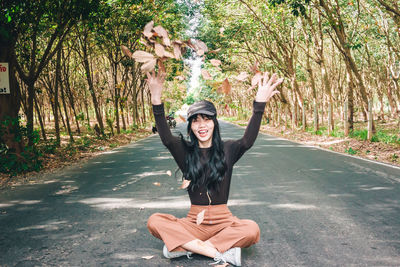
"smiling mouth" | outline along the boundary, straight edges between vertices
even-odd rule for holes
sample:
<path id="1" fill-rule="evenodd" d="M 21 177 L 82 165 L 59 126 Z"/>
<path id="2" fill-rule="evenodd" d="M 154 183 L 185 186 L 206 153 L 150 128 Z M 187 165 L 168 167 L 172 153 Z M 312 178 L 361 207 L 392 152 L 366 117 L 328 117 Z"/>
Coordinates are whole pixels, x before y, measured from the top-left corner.
<path id="1" fill-rule="evenodd" d="M 197 132 L 200 133 L 198 134 L 202 137 L 206 136 L 208 132 L 208 130 L 201 130 Z"/>

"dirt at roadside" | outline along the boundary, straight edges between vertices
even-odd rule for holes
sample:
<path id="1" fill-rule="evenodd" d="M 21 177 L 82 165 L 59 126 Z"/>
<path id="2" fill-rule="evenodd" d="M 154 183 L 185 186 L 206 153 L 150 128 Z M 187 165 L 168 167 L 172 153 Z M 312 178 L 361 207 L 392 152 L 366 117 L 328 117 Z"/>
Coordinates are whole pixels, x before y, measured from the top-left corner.
<path id="1" fill-rule="evenodd" d="M 266 125 L 262 125 L 260 130 L 264 133 L 283 138 L 303 144 L 316 146 L 341 153 L 345 153 L 375 161 L 386 163 L 400 167 L 400 145 L 396 144 L 387 144 L 380 142 L 374 142 L 358 140 L 356 139 L 347 137 L 343 138 L 328 136 L 322 136 L 300 131 L 293 131 L 289 129 L 286 130 L 282 127 L 271 127 Z"/>

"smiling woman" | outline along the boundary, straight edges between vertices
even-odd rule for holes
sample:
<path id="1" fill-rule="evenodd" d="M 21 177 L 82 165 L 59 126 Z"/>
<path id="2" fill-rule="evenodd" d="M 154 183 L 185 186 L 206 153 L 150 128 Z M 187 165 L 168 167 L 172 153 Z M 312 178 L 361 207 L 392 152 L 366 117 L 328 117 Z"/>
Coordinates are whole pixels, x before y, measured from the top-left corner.
<path id="1" fill-rule="evenodd" d="M 253 106 L 253 114 L 243 137 L 237 140 L 221 141 L 216 107 L 210 102 L 205 100 L 195 103 L 189 107 L 187 116 L 188 120 L 187 132 L 189 140 L 185 139 L 182 134 L 178 137 L 173 136 L 166 121 L 164 109 L 161 98 L 165 73 L 160 71 L 157 76 L 154 72 L 147 74 L 147 81 L 150 90 L 156 124 L 162 142 L 169 150 L 182 172 L 191 203 L 191 207 L 186 218 L 177 218 L 170 214 L 155 213 L 148 219 L 148 228 L 150 233 L 164 242 L 163 255 L 167 258 L 173 258 L 184 256 L 190 257 L 194 253 L 213 258 L 217 264 L 221 262 L 241 266 L 241 248 L 251 246 L 259 241 L 260 233 L 258 225 L 253 220 L 240 219 L 232 215 L 227 205 L 233 166 L 254 143 L 259 131 L 262 115 L 267 101 L 276 93 L 275 89 L 283 80 L 277 78 L 276 73 L 269 78 L 268 72 L 264 74 L 258 83 L 259 87 Z"/>

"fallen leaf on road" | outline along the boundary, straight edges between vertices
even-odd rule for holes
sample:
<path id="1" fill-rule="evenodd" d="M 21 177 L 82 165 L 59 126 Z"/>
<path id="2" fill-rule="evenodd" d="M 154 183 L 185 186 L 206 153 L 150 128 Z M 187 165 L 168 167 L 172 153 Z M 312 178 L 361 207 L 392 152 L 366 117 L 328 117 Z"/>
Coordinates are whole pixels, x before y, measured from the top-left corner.
<path id="1" fill-rule="evenodd" d="M 160 186 L 161 186 L 161 183 L 157 182 L 154 182 L 153 185 Z"/>
<path id="2" fill-rule="evenodd" d="M 169 170 L 165 173 L 169 176 L 173 175 L 171 174 L 173 173 Z"/>
<path id="3" fill-rule="evenodd" d="M 203 222 L 204 218 L 204 215 L 206 210 L 201 211 L 200 213 L 198 213 L 196 221 L 196 224 L 199 225 Z"/>
<path id="4" fill-rule="evenodd" d="M 154 257 L 154 255 L 150 256 L 142 256 L 142 258 L 148 260 Z"/>

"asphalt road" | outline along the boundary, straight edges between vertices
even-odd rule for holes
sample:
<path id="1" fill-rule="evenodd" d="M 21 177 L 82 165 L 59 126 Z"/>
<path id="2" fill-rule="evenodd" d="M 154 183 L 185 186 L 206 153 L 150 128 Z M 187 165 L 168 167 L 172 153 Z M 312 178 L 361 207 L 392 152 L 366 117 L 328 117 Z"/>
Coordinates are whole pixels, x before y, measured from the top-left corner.
<path id="1" fill-rule="evenodd" d="M 248 218 L 257 222 L 261 230 L 261 242 L 250 248 L 242 250 L 242 266 L 400 266 L 400 169 L 302 145 L 260 134 L 254 146 L 236 165 L 233 176 L 229 205 L 233 213 L 240 218 Z M 79 166 L 73 166 L 56 174 L 47 175 L 35 184 L 23 185 L 0 191 L 0 266 L 208 266 L 210 259 L 197 255 L 191 260 L 184 258 L 172 260 L 162 258 L 163 243 L 150 235 L 146 227 L 147 218 L 154 212 L 172 213 L 176 216 L 185 216 L 190 204 L 186 192 L 178 189 L 179 183 L 175 177 L 166 175 L 168 170 L 175 172 L 176 164 L 159 139 L 157 134 L 145 139 L 103 154 Z M 227 123 L 221 123 L 223 139 L 242 137 L 244 129 Z M 179 125 L 178 130 L 184 132 L 184 125 Z M 143 256 L 154 256 L 144 260 Z"/>

